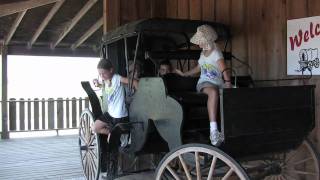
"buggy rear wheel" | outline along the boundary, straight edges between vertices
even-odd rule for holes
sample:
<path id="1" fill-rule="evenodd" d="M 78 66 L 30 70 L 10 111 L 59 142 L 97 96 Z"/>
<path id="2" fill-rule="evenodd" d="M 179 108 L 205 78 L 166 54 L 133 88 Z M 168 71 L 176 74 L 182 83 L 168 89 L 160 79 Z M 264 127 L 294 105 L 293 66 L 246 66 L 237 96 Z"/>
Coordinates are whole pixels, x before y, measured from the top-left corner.
<path id="1" fill-rule="evenodd" d="M 244 170 L 241 165 L 228 155 L 219 149 L 215 147 L 207 145 L 199 144 L 186 144 L 172 151 L 165 156 L 160 163 L 157 169 L 156 174 L 156 180 L 174 180 L 185 179 L 190 180 L 194 179 L 201 180 L 216 180 L 220 179 L 225 180 L 248 180 L 249 178 Z"/>
<path id="2" fill-rule="evenodd" d="M 266 157 L 262 160 L 251 162 L 242 163 L 247 170 L 247 172 L 251 172 L 250 175 L 253 179 L 276 180 L 320 180 L 320 168 L 319 159 L 317 154 L 314 148 L 311 143 L 306 139 L 299 147 L 288 152 L 282 153 L 277 153 Z M 249 167 L 254 168 L 259 170 L 257 171 L 251 171 Z"/>
<path id="3" fill-rule="evenodd" d="M 95 133 L 93 132 L 92 127 L 94 120 L 92 113 L 87 109 L 82 112 L 82 113 L 80 117 L 79 132 L 79 140 L 80 154 L 82 165 L 84 175 L 87 180 L 97 180 L 99 179 L 100 169 L 100 153 L 99 136 Z"/>

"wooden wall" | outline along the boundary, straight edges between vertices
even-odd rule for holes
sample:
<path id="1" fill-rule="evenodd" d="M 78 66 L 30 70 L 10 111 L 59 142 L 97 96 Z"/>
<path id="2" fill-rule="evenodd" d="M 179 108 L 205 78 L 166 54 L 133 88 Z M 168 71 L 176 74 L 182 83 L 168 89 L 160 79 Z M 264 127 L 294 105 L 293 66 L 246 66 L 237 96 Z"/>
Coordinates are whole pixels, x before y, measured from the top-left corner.
<path id="1" fill-rule="evenodd" d="M 106 15 L 105 20 L 107 22 L 105 27 L 107 31 L 113 29 L 118 26 L 126 23 L 132 21 L 144 18 L 159 17 L 166 17 L 166 5 L 165 1 L 161 0 L 104 0 L 105 1 L 104 3 Z"/>
<path id="2" fill-rule="evenodd" d="M 232 43 L 229 48 L 235 56 L 249 63 L 253 70 L 253 78 L 257 80 L 265 79 L 286 78 L 286 20 L 291 19 L 320 15 L 320 0 L 150 0 L 121 0 L 119 3 L 121 7 L 117 17 L 117 25 L 140 18 L 149 17 L 163 17 L 187 19 L 197 19 L 220 22 L 230 25 L 233 36 Z M 313 133 L 310 135 L 310 139 L 317 144 L 318 150 L 320 150 L 320 118 L 319 102 L 320 94 L 320 80 L 319 76 L 314 76 L 309 82 L 318 86 L 316 90 L 316 114 L 317 126 Z M 248 70 L 244 66 L 237 69 L 238 74 L 247 74 Z M 296 81 L 289 84 L 301 84 L 302 82 Z M 234 67 L 239 66 L 239 63 L 234 62 Z"/>

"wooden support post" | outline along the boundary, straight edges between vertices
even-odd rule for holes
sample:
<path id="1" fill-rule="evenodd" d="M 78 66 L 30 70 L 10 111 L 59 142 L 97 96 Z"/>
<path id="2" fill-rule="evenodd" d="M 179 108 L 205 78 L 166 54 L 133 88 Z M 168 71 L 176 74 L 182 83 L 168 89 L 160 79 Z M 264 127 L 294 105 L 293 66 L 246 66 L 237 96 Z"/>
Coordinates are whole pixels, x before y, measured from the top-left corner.
<path id="1" fill-rule="evenodd" d="M 107 31 L 107 0 L 103 0 L 103 35 L 106 35 Z"/>
<path id="2" fill-rule="evenodd" d="M 105 33 L 121 25 L 120 19 L 121 14 L 120 11 L 120 1 L 118 0 L 105 0 L 104 7 L 104 30 L 106 31 Z"/>
<path id="3" fill-rule="evenodd" d="M 7 48 L 6 46 L 2 46 L 1 48 L 2 64 L 2 79 L 1 77 L 2 89 L 1 103 L 2 111 L 2 129 L 1 138 L 3 139 L 7 139 L 9 138 L 8 127 L 8 118 L 7 99 Z"/>

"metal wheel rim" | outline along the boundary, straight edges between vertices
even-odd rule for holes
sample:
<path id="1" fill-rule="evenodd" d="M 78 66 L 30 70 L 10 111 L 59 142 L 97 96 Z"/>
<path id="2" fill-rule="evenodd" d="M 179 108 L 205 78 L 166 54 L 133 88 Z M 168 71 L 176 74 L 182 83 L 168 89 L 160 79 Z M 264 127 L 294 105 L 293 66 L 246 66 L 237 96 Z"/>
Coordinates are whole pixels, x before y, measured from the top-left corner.
<path id="1" fill-rule="evenodd" d="M 88 110 L 84 110 L 80 116 L 79 133 L 79 140 L 80 154 L 82 167 L 84 175 L 87 180 L 97 180 L 99 179 L 100 169 L 100 153 L 99 138 L 97 134 L 93 132 L 91 126 L 94 122 L 94 119 L 92 113 Z"/>
<path id="2" fill-rule="evenodd" d="M 193 180 L 191 179 L 204 180 L 202 179 L 210 180 L 223 179 L 221 180 L 233 179 L 248 180 L 249 178 L 244 170 L 239 163 L 238 164 L 235 160 L 225 153 L 217 148 L 211 146 L 199 144 L 188 144 L 181 147 L 172 151 L 165 156 L 160 163 L 157 169 L 156 174 L 156 180 L 169 179 L 176 179 L 174 180 L 182 179 Z M 196 167 L 195 168 L 195 176 L 191 173 L 186 164 L 183 157 L 187 153 L 194 153 Z M 226 173 L 220 178 L 214 178 L 215 169 L 215 167 L 219 161 L 225 163 Z M 203 174 L 203 170 L 207 167 L 201 167 L 200 158 L 200 154 L 208 155 L 212 157 L 209 164 L 209 168 L 207 173 Z M 173 161 L 178 161 L 181 166 L 180 174 L 175 171 L 170 165 Z M 170 174 L 171 178 L 167 178 L 165 174 Z M 182 171 L 183 176 L 180 175 Z"/>

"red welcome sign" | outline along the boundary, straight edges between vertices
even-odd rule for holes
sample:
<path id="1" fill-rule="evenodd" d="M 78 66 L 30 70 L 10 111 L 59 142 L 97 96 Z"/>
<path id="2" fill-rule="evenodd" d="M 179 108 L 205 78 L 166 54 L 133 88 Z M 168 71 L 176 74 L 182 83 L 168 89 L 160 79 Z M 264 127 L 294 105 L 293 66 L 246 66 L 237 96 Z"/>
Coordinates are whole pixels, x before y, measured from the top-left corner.
<path id="1" fill-rule="evenodd" d="M 315 17 L 311 17 L 299 19 L 288 20 L 287 23 L 287 75 L 307 75 L 312 73 L 314 75 L 319 75 L 320 73 L 319 63 L 320 35 L 320 15 Z"/>

